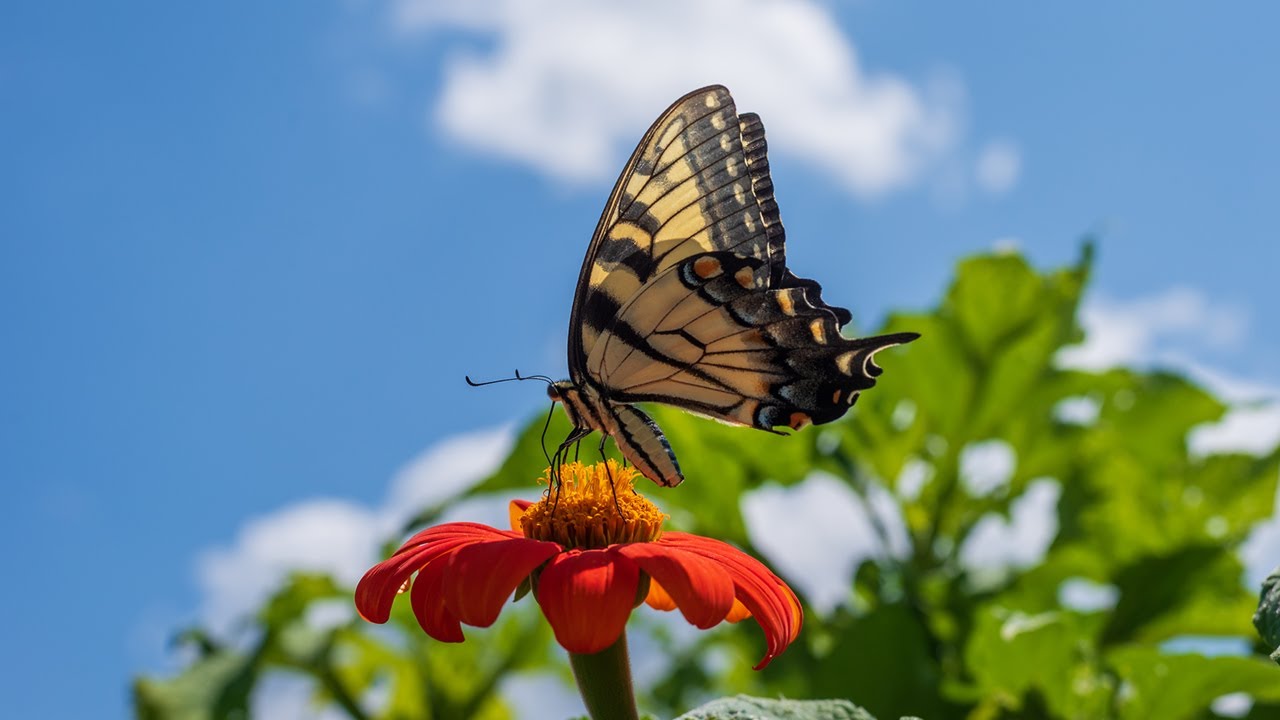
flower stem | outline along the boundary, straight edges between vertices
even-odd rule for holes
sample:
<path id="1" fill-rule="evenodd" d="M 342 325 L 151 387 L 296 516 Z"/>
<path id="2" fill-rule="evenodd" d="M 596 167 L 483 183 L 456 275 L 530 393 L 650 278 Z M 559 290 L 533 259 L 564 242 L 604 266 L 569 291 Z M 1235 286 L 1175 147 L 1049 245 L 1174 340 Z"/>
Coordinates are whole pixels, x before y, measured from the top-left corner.
<path id="1" fill-rule="evenodd" d="M 637 720 L 638 716 L 635 703 L 625 631 L 612 646 L 593 654 L 581 654 L 569 653 L 572 668 L 588 713 L 593 720 Z"/>

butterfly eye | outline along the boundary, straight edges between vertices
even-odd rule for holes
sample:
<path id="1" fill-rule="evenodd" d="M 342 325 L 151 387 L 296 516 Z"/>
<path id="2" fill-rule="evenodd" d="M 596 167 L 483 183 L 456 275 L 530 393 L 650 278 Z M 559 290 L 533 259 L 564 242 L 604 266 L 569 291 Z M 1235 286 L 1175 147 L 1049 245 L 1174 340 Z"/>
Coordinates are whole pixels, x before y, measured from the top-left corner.
<path id="1" fill-rule="evenodd" d="M 557 402 L 561 400 L 561 395 L 559 389 L 554 385 L 548 385 L 547 390 L 547 395 L 552 401 Z"/>

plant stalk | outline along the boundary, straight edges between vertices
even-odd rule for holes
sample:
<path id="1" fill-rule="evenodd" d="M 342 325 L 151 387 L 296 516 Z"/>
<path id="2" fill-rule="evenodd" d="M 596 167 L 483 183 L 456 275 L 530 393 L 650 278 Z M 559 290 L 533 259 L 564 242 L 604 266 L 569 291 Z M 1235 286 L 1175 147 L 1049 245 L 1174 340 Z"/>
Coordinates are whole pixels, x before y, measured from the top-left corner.
<path id="1" fill-rule="evenodd" d="M 581 654 L 569 653 L 570 661 L 582 698 L 592 720 L 638 720 L 625 633 L 611 646 L 595 654 Z"/>

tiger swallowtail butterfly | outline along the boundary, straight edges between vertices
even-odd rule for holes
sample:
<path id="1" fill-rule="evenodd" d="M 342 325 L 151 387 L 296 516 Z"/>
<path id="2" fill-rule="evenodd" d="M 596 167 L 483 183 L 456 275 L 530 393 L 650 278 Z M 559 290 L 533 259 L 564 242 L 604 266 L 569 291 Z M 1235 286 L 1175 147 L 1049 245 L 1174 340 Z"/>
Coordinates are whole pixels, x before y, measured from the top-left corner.
<path id="1" fill-rule="evenodd" d="M 763 126 L 757 114 L 738 114 L 728 89 L 711 85 L 685 95 L 668 108 L 647 131 L 627 163 L 607 202 L 582 265 L 571 312 L 568 346 L 569 379 L 548 385 L 551 399 L 561 402 L 574 428 L 556 456 L 594 430 L 614 439 L 622 455 L 647 477 L 665 487 L 684 481 L 673 451 L 657 425 L 634 404 L 655 401 L 728 423 L 777 433 L 776 427 L 799 428 L 838 420 L 882 371 L 872 360 L 876 352 L 918 338 L 914 332 L 855 339 L 843 337 L 839 329 L 852 318 L 848 310 L 826 304 L 816 281 L 797 277 L 786 267 L 784 234 L 769 172 Z"/>

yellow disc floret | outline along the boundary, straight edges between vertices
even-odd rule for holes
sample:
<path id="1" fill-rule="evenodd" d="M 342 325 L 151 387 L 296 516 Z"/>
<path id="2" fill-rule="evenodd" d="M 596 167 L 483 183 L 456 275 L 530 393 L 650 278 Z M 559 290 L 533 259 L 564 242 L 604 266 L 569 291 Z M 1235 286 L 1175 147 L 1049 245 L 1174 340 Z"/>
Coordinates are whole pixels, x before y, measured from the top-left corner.
<path id="1" fill-rule="evenodd" d="M 661 526 L 666 517 L 654 504 L 637 493 L 633 486 L 637 472 L 612 460 L 587 466 L 577 462 L 561 465 L 557 486 L 552 484 L 550 467 L 541 479 L 550 486 L 547 497 L 527 508 L 520 519 L 521 530 L 527 538 L 556 542 L 566 548 L 588 549 L 606 547 L 613 544 L 656 541 L 661 534 Z"/>

